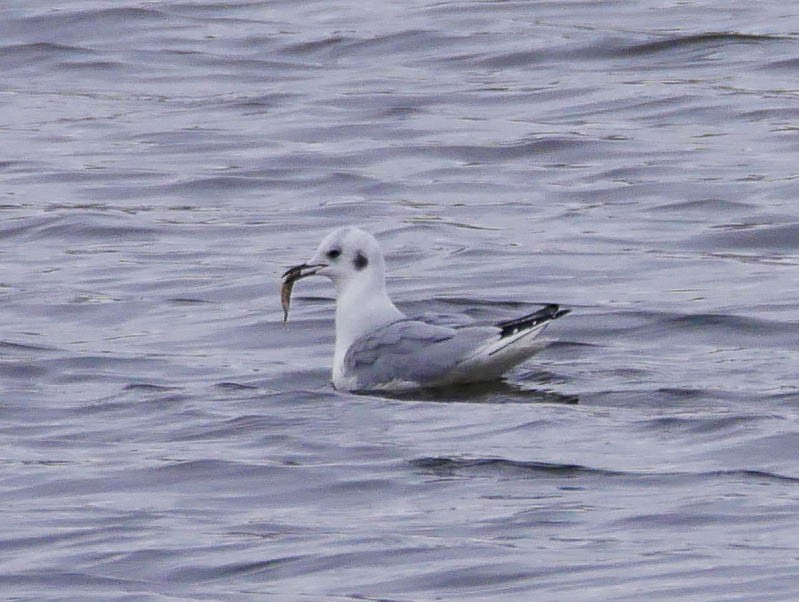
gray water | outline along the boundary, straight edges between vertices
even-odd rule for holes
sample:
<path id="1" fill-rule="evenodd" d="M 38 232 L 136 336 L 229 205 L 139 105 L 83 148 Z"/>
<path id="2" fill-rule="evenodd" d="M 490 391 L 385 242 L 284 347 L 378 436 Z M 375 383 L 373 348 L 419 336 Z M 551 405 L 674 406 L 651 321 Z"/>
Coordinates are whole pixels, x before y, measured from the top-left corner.
<path id="1" fill-rule="evenodd" d="M 799 589 L 799 7 L 782 1 L 628 2 L 454 2 L 254 1 L 10 0 L 0 8 L 0 598 L 12 600 L 381 600 L 796 600 Z M 502 320 L 554 301 L 574 310 L 547 330 L 554 344 L 498 384 L 393 397 L 339 393 L 331 387 L 333 292 L 327 281 L 308 279 L 297 285 L 289 324 L 281 324 L 279 274 L 309 257 L 327 231 L 352 222 L 375 232 L 386 250 L 392 297 L 406 311 L 464 311 L 481 320 Z"/>

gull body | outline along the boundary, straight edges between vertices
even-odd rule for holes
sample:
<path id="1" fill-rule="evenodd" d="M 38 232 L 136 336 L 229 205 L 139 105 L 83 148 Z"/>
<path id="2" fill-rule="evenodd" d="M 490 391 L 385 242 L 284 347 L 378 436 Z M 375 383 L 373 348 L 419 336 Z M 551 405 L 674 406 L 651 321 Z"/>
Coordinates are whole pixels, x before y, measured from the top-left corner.
<path id="1" fill-rule="evenodd" d="M 401 389 L 419 387 L 435 387 L 456 384 L 494 380 L 545 346 L 537 338 L 550 322 L 569 312 L 551 304 L 538 311 L 513 320 L 490 325 L 448 325 L 408 317 L 395 306 L 387 293 L 385 263 L 379 243 L 372 235 L 356 227 L 349 226 L 335 230 L 326 237 L 308 262 L 292 268 L 284 274 L 284 287 L 290 288 L 296 280 L 314 275 L 325 276 L 333 282 L 336 292 L 335 330 L 336 338 L 332 374 L 333 387 L 342 390 Z"/>

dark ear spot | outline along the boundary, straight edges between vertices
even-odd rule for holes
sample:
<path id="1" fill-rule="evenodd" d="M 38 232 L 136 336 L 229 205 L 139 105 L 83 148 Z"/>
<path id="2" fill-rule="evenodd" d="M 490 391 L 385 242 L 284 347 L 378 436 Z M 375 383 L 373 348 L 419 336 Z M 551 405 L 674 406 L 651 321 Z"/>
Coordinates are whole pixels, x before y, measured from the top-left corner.
<path id="1" fill-rule="evenodd" d="M 362 252 L 358 251 L 354 259 L 353 263 L 355 268 L 359 271 L 364 269 L 369 263 L 368 259 Z"/>

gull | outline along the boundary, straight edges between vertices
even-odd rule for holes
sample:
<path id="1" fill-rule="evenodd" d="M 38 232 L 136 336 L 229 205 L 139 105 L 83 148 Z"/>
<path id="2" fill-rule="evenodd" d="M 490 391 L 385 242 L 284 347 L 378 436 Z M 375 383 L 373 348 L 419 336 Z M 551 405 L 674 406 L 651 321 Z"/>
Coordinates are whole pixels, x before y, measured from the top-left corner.
<path id="1" fill-rule="evenodd" d="M 312 258 L 305 263 L 292 267 L 284 273 L 281 298 L 286 321 L 292 287 L 297 280 L 316 275 L 332 280 L 336 293 L 335 324 L 335 346 L 332 374 L 333 387 L 346 391 L 395 390 L 436 387 L 497 380 L 507 371 L 547 346 L 537 338 L 549 323 L 571 311 L 552 304 L 519 318 L 487 325 L 472 323 L 464 324 L 462 320 L 435 321 L 405 316 L 391 300 L 386 289 L 385 263 L 379 243 L 371 234 L 352 225 L 333 230 L 321 243 Z"/>

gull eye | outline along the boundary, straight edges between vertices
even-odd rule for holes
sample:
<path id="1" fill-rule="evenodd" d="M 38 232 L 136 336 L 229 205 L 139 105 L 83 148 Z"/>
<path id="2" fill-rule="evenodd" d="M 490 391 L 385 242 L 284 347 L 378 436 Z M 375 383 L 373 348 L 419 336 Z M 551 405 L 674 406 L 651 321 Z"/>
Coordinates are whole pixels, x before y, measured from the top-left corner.
<path id="1" fill-rule="evenodd" d="M 341 253 L 341 249 L 335 248 L 327 252 L 326 256 L 328 257 L 326 258 L 333 260 L 339 257 Z"/>

